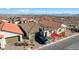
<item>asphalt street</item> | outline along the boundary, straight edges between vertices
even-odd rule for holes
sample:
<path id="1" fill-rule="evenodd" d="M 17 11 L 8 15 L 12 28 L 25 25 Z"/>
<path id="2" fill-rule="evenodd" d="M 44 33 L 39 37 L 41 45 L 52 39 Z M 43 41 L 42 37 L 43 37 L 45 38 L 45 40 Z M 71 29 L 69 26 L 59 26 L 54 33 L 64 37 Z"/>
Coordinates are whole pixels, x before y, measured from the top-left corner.
<path id="1" fill-rule="evenodd" d="M 61 41 L 51 44 L 49 44 L 45 46 L 38 48 L 38 50 L 79 50 L 79 34 L 76 34 L 71 36 L 61 40 Z"/>

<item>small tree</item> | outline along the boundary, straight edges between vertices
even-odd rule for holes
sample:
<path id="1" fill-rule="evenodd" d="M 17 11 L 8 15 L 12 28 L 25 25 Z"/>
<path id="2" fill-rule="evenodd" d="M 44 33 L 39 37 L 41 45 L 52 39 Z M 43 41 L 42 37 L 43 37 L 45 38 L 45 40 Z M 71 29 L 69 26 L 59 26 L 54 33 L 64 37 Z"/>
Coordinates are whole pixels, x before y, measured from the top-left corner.
<path id="1" fill-rule="evenodd" d="M 13 18 L 11 17 L 8 18 L 11 23 L 14 23 L 14 16 Z"/>

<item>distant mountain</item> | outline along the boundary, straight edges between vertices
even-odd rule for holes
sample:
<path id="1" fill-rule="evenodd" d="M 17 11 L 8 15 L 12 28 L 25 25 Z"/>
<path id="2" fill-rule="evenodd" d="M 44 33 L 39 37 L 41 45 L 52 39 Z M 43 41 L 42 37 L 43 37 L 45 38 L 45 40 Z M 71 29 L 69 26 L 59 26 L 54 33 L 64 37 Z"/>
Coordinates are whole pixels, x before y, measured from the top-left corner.
<path id="1" fill-rule="evenodd" d="M 14 16 L 21 15 L 25 15 L 32 16 L 30 15 L 39 16 L 41 15 L 42 16 L 48 15 L 46 16 L 79 16 L 79 14 L 0 14 L 2 16 L 3 15 L 4 16 L 8 15 L 6 16 Z"/>

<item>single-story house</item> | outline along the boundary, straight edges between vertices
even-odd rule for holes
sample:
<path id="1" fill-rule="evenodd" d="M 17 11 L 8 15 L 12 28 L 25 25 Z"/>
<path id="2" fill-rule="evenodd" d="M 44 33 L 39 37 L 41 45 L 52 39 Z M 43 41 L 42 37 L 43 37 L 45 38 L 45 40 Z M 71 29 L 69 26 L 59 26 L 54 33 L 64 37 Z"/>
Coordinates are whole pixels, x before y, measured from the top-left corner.
<path id="1" fill-rule="evenodd" d="M 18 26 L 18 25 L 10 23 L 1 23 L 0 26 L 0 36 L 1 34 L 0 39 L 0 44 L 3 43 L 1 44 L 6 44 L 4 43 L 8 44 L 12 44 L 18 42 L 16 41 L 21 41 L 22 42 L 23 41 L 22 37 L 23 33 Z M 6 41 L 4 42 L 2 43 L 3 42 L 1 41 Z"/>
<path id="2" fill-rule="evenodd" d="M 0 20 L 3 22 L 9 23 L 9 21 L 7 20 Z"/>
<path id="3" fill-rule="evenodd" d="M 48 36 L 54 31 L 56 31 L 60 28 L 64 28 L 68 27 L 64 24 L 54 21 L 45 20 L 41 20 L 40 19 L 39 24 L 45 29 L 47 30 L 44 30 L 44 36 L 46 32 L 47 36 Z M 51 33 L 48 31 L 53 31 Z"/>

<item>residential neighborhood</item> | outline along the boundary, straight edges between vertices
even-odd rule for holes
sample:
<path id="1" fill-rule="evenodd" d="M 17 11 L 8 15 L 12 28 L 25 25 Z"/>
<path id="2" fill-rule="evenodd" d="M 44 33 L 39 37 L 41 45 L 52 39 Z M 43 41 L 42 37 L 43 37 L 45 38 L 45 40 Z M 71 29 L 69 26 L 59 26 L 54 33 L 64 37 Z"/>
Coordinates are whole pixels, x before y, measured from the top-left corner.
<path id="1" fill-rule="evenodd" d="M 78 21 L 79 17 L 79 16 L 58 16 L 54 15 L 56 16 L 46 15 L 0 15 L 0 49 L 3 50 L 36 50 L 38 49 L 39 51 L 39 48 L 52 43 L 59 42 L 59 41 L 64 39 L 65 38 L 66 38 L 75 34 L 78 34 L 79 30 L 79 22 L 78 24 L 79 20 Z"/>

